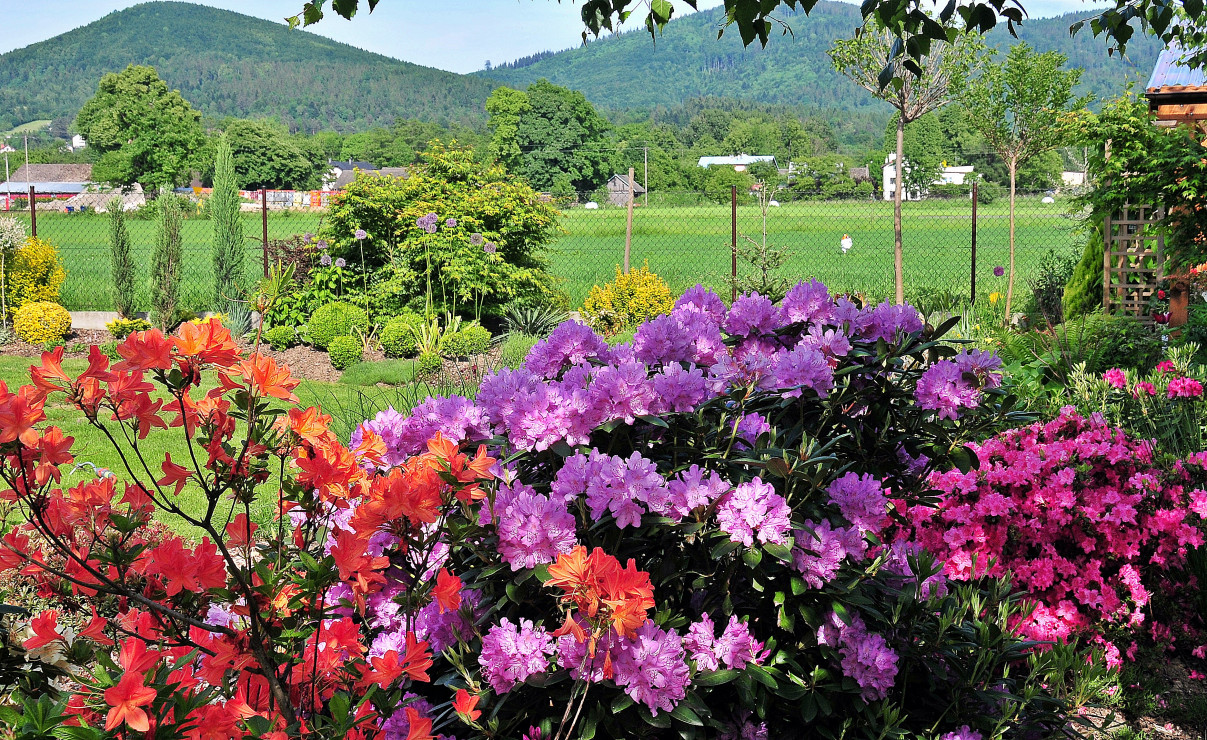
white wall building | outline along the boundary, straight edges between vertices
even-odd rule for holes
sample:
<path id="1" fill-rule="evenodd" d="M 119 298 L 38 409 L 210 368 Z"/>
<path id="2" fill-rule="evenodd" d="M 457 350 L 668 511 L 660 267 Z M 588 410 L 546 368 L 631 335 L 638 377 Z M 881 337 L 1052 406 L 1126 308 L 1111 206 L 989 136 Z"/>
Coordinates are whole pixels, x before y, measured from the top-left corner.
<path id="1" fill-rule="evenodd" d="M 947 166 L 945 162 L 932 184 L 937 185 L 958 185 L 971 184 L 971 178 L 974 173 L 974 166 Z M 893 201 L 896 188 L 896 152 L 888 154 L 882 172 L 882 192 L 884 201 Z M 916 201 L 926 197 L 926 192 L 915 189 L 905 193 L 902 199 Z M 908 174 L 910 168 L 908 162 L 903 162 L 903 174 Z"/>
<path id="2" fill-rule="evenodd" d="M 704 168 L 715 166 L 730 166 L 736 171 L 741 172 L 746 170 L 749 166 L 758 162 L 769 162 L 778 166 L 775 157 L 771 155 L 755 155 L 739 154 L 727 156 L 706 156 L 699 159 L 698 166 Z"/>
<path id="3" fill-rule="evenodd" d="M 1085 184 L 1085 173 L 1080 171 L 1064 171 L 1060 174 L 1063 187 L 1079 187 Z"/>

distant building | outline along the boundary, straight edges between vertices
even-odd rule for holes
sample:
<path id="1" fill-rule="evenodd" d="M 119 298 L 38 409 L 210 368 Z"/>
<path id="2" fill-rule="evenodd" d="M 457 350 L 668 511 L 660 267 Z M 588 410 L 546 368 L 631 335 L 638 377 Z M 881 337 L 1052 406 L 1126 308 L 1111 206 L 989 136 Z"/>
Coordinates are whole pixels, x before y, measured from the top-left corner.
<path id="1" fill-rule="evenodd" d="M 849 174 L 855 183 L 868 182 L 872 181 L 870 170 L 870 167 L 853 167 L 849 169 Z"/>
<path id="2" fill-rule="evenodd" d="M 1086 173 L 1081 171 L 1062 171 L 1061 176 L 1062 187 L 1079 187 L 1084 185 L 1086 181 Z"/>
<path id="3" fill-rule="evenodd" d="M 85 192 L 92 184 L 91 178 L 92 164 L 30 164 L 19 167 L 6 182 L 0 183 L 0 199 L 4 200 L 6 210 L 13 198 L 27 198 L 30 186 L 34 187 L 35 195 L 39 200 L 49 200 L 60 199 Z"/>
<path id="4" fill-rule="evenodd" d="M 628 179 L 627 175 L 615 174 L 607 181 L 605 186 L 608 192 L 608 203 L 615 206 L 626 206 L 629 200 L 629 196 Z M 634 197 L 645 193 L 646 189 L 639 183 L 634 180 L 633 189 L 633 193 Z"/>
<path id="5" fill-rule="evenodd" d="M 328 164 L 330 169 L 323 179 L 323 190 L 341 190 L 355 179 L 356 171 L 377 171 L 377 167 L 370 162 L 350 160 L 344 161 L 329 160 Z"/>
<path id="6" fill-rule="evenodd" d="M 103 187 L 93 187 L 86 191 L 68 198 L 63 204 L 64 208 L 69 212 L 90 210 L 99 213 L 107 212 L 109 205 L 115 197 L 121 198 L 123 210 L 128 211 L 134 210 L 145 204 L 145 198 L 142 186 L 136 183 L 133 187 L 126 191 L 119 188 Z"/>
<path id="7" fill-rule="evenodd" d="M 711 156 L 701 157 L 698 162 L 698 167 L 705 168 L 716 166 L 729 166 L 739 172 L 745 171 L 749 166 L 759 162 L 768 162 L 779 168 L 775 157 L 771 155 L 756 155 L 738 154 L 726 156 Z"/>
<path id="8" fill-rule="evenodd" d="M 1207 119 L 1207 70 L 1190 68 L 1179 62 L 1184 53 L 1180 46 L 1172 44 L 1161 51 L 1145 89 L 1145 96 L 1159 125 L 1173 126 L 1179 123 L 1191 123 Z"/>
<path id="9" fill-rule="evenodd" d="M 974 172 L 974 166 L 948 166 L 944 165 L 932 183 L 934 185 L 963 185 L 967 183 Z M 883 194 L 883 199 L 888 202 L 894 199 L 897 186 L 896 179 L 896 153 L 889 153 L 882 170 Z M 903 194 L 903 200 L 917 201 L 926 197 L 927 192 L 922 189 L 916 188 Z M 908 174 L 910 170 L 907 160 L 902 166 L 903 174 Z"/>

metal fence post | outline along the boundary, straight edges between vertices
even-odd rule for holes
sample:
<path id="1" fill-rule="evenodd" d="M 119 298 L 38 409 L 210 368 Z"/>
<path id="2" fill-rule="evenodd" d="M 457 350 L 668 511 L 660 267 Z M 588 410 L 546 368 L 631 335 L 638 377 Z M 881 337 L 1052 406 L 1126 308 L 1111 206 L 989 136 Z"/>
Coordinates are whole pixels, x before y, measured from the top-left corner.
<path id="1" fill-rule="evenodd" d="M 269 275 L 269 260 L 268 253 L 269 247 L 268 224 L 267 189 L 263 187 L 261 191 L 262 201 L 262 225 L 263 233 L 262 250 L 263 274 L 266 279 Z"/>
<path id="2" fill-rule="evenodd" d="M 626 234 L 624 257 L 624 273 L 628 274 L 630 270 L 630 263 L 633 223 L 634 199 L 634 168 L 630 167 L 627 180 L 628 192 Z"/>
<path id="3" fill-rule="evenodd" d="M 971 189 L 972 207 L 971 240 L 971 245 L 970 302 L 975 305 L 976 293 L 976 271 L 977 227 L 978 185 L 975 181 Z"/>
<path id="4" fill-rule="evenodd" d="M 737 220 L 737 186 L 732 184 L 731 189 L 731 303 L 736 302 L 738 290 L 737 281 L 737 238 L 738 233 Z"/>
<path id="5" fill-rule="evenodd" d="M 31 229 L 32 235 L 35 239 L 37 236 L 36 209 L 35 188 L 36 186 L 30 185 L 28 189 L 28 193 L 31 221 Z"/>

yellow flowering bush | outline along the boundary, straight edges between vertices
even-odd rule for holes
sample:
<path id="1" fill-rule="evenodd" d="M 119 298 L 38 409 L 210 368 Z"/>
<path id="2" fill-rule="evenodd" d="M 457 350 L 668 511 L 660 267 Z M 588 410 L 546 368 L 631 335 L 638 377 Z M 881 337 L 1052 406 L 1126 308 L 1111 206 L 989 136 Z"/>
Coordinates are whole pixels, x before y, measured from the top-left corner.
<path id="1" fill-rule="evenodd" d="M 35 302 L 57 302 L 66 274 L 55 246 L 48 242 L 34 237 L 28 237 L 6 266 L 6 289 L 8 304 L 13 310 Z"/>
<path id="2" fill-rule="evenodd" d="M 627 328 L 634 327 L 658 315 L 670 313 L 675 302 L 667 283 L 649 269 L 648 260 L 641 268 L 632 269 L 626 275 L 617 267 L 615 280 L 602 287 L 593 286 L 586 299 L 581 312 L 584 319 L 592 328 L 609 335 Z"/>
<path id="3" fill-rule="evenodd" d="M 119 318 L 106 323 L 106 328 L 115 339 L 123 339 L 133 332 L 142 331 L 150 329 L 152 325 L 144 319 L 136 318 L 131 319 Z"/>
<path id="4" fill-rule="evenodd" d="M 57 303 L 42 301 L 36 301 L 24 305 L 15 312 L 14 321 L 14 331 L 21 340 L 31 344 L 42 344 L 63 339 L 71 328 L 71 318 L 69 312 Z"/>

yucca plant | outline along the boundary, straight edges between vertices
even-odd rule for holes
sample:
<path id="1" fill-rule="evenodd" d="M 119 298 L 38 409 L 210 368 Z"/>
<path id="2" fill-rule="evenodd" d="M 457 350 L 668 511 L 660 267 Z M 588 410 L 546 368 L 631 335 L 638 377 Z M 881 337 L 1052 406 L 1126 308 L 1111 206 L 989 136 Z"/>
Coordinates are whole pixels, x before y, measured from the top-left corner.
<path id="1" fill-rule="evenodd" d="M 525 306 L 513 304 L 506 309 L 505 316 L 507 331 L 505 335 L 518 334 L 541 338 L 548 336 L 557 326 L 566 320 L 567 316 L 565 312 L 553 306 Z"/>

